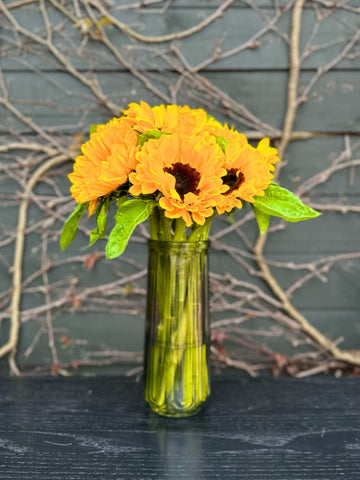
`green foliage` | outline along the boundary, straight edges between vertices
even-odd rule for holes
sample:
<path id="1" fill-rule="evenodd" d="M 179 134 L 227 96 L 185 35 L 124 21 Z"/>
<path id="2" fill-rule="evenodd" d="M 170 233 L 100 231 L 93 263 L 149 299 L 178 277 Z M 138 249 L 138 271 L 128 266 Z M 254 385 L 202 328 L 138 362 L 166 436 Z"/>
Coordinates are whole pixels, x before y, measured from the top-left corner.
<path id="1" fill-rule="evenodd" d="M 90 239 L 89 246 L 91 246 L 96 240 L 104 238 L 106 236 L 107 224 L 107 215 L 112 198 L 113 197 L 109 196 L 101 201 L 100 202 L 96 210 L 96 215 L 97 227 L 91 231 L 90 235 Z M 124 195 L 117 199 L 116 203 L 117 207 L 118 207 L 127 200 L 127 195 Z"/>
<path id="2" fill-rule="evenodd" d="M 123 253 L 131 235 L 137 225 L 148 218 L 156 204 L 155 200 L 132 199 L 124 202 L 119 206 L 115 217 L 116 223 L 110 234 L 106 247 L 106 257 L 110 259 L 115 258 Z"/>
<path id="3" fill-rule="evenodd" d="M 261 234 L 265 233 L 269 225 L 270 221 L 270 215 L 260 210 L 256 207 L 252 205 L 253 210 L 258 224 L 259 228 Z"/>
<path id="4" fill-rule="evenodd" d="M 280 217 L 290 222 L 296 222 L 318 217 L 320 213 L 305 204 L 295 195 L 289 191 L 275 184 L 271 184 L 266 190 L 264 196 L 257 196 L 253 206 L 258 210 L 266 214 Z"/>
<path id="5" fill-rule="evenodd" d="M 215 136 L 217 144 L 221 147 L 222 151 L 225 152 L 226 146 L 227 146 L 229 142 L 224 138 L 219 136 Z"/>
<path id="6" fill-rule="evenodd" d="M 153 139 L 158 139 L 163 135 L 170 135 L 169 133 L 163 132 L 156 130 L 150 130 L 146 132 L 139 135 L 137 143 L 137 147 L 138 146 L 141 148 L 148 140 Z"/>
<path id="7" fill-rule="evenodd" d="M 127 196 L 126 194 L 117 199 L 116 204 L 116 206 L 119 208 L 126 200 L 127 202 Z"/>
<path id="8" fill-rule="evenodd" d="M 90 130 L 90 134 L 94 133 L 96 132 L 99 125 L 100 124 L 93 124 L 95 125 L 91 125 L 89 129 Z"/>
<path id="9" fill-rule="evenodd" d="M 67 219 L 63 227 L 60 239 L 60 246 L 62 250 L 66 249 L 70 244 L 73 240 L 76 234 L 78 228 L 78 224 L 85 210 L 89 204 L 88 202 L 82 204 L 78 204 L 74 210 Z"/>
<path id="10" fill-rule="evenodd" d="M 107 224 L 107 214 L 109 206 L 109 202 L 105 201 L 98 205 L 96 211 L 96 215 L 97 227 L 91 231 L 90 235 L 90 239 L 89 246 L 91 246 L 96 240 L 104 238 L 106 234 Z"/>
<path id="11" fill-rule="evenodd" d="M 236 214 L 237 208 L 234 207 L 230 212 L 226 212 L 227 218 L 229 224 L 232 225 L 235 223 L 234 216 L 235 212 Z"/>

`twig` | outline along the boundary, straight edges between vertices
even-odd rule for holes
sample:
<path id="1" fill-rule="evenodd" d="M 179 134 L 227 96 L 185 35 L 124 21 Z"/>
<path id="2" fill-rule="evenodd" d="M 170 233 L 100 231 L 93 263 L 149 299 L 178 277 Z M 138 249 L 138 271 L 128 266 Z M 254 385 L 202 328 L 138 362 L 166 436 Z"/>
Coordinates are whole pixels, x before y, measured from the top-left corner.
<path id="1" fill-rule="evenodd" d="M 44 179 L 43 187 L 51 190 L 44 195 L 30 190 L 24 197 L 15 190 L 27 191 L 26 181 L 36 169 L 51 157 L 62 155 L 74 156 L 84 139 L 80 133 L 68 153 L 68 137 L 56 127 L 43 127 L 36 118 L 38 107 L 76 114 L 67 129 L 81 129 L 85 119 L 103 107 L 118 112 L 120 107 L 113 103 L 114 98 L 121 102 L 139 93 L 138 82 L 154 96 L 163 102 L 182 103 L 185 98 L 215 114 L 219 112 L 227 118 L 228 123 L 240 123 L 250 131 L 242 132 L 251 140 L 259 140 L 265 135 L 276 141 L 283 158 L 289 141 L 317 138 L 344 138 L 344 150 L 329 165 L 299 184 L 296 193 L 302 196 L 322 185 L 336 174 L 356 185 L 359 162 L 359 131 L 293 131 L 294 118 L 298 110 L 293 103 L 304 100 L 297 88 L 299 69 L 298 62 L 323 49 L 337 48 L 342 39 L 314 45 L 322 22 L 338 13 L 359 14 L 359 8 L 351 6 L 349 0 L 313 0 L 302 5 L 314 10 L 314 24 L 302 55 L 296 52 L 301 18 L 300 1 L 294 6 L 290 47 L 291 53 L 287 110 L 282 131 L 256 117 L 251 111 L 209 80 L 208 70 L 216 67 L 216 62 L 239 55 L 249 48 L 262 48 L 261 39 L 264 34 L 278 36 L 284 44 L 289 45 L 288 34 L 281 31 L 277 21 L 294 5 L 294 0 L 274 1 L 274 13 L 271 17 L 251 0 L 245 0 L 245 5 L 259 16 L 261 26 L 245 41 L 222 50 L 226 33 L 215 39 L 209 58 L 201 57 L 194 67 L 186 56 L 185 42 L 170 44 L 172 40 L 197 33 L 222 15 L 228 7 L 236 7 L 230 2 L 221 2 L 204 21 L 190 28 L 164 36 L 148 37 L 134 31 L 135 27 L 116 20 L 126 10 L 137 10 L 139 15 L 163 15 L 170 2 L 166 1 L 155 10 L 141 7 L 160 4 L 159 0 L 135 1 L 131 4 L 96 0 L 72 0 L 68 2 L 55 0 L 1 0 L 0 7 L 5 27 L 0 39 L 0 57 L 20 62 L 21 68 L 45 80 L 62 96 L 71 95 L 88 103 L 85 107 L 61 105 L 54 101 L 29 101 L 13 96 L 10 72 L 0 72 L 0 106 L 5 112 L 0 151 L 5 160 L 0 167 L 0 181 L 14 183 L 11 191 L 0 195 L 3 207 L 21 204 L 24 199 L 38 208 L 38 215 L 24 227 L 23 235 L 38 234 L 44 238 L 31 251 L 37 262 L 43 246 L 41 263 L 22 281 L 21 298 L 32 298 L 31 306 L 19 311 L 18 323 L 41 321 L 41 326 L 24 354 L 29 355 L 43 332 L 49 333 L 50 363 L 57 364 L 57 357 L 51 322 L 57 312 L 75 312 L 79 315 L 94 312 L 138 315 L 144 307 L 145 288 L 137 285 L 145 274 L 143 265 L 122 256 L 121 265 L 125 262 L 135 273 L 127 276 L 124 269 L 114 267 L 114 275 L 121 278 L 89 288 L 81 286 L 82 275 L 73 275 L 61 280 L 51 280 L 59 267 L 76 262 L 79 267 L 88 255 L 50 257 L 52 242 L 58 242 L 59 227 L 70 210 L 70 204 L 57 177 L 65 172 L 54 171 L 51 179 Z M 229 344 L 241 346 L 239 351 L 231 351 L 220 365 L 251 370 L 255 374 L 272 367 L 274 376 L 282 372 L 295 376 L 308 376 L 322 371 L 332 373 L 336 369 L 343 371 L 352 368 L 348 361 L 332 360 L 331 355 L 344 351 L 325 350 L 322 337 L 307 329 L 307 325 L 292 307 L 288 297 L 314 277 L 325 282 L 333 265 L 341 261 L 358 261 L 360 251 L 330 255 L 302 263 L 264 259 L 264 242 L 261 252 L 265 265 L 300 273 L 300 278 L 284 287 L 284 297 L 268 290 L 268 275 L 256 265 L 253 243 L 254 215 L 244 210 L 230 226 L 223 217 L 211 237 L 215 258 L 227 257 L 240 274 L 228 275 L 226 261 L 217 270 L 224 268 L 224 273 L 211 273 L 211 305 L 215 327 L 224 331 Z M 135 88 L 123 94 L 113 92 L 107 97 L 102 89 L 103 63 L 98 64 L 96 55 L 100 52 L 110 69 L 124 72 Z M 318 70 L 308 87 L 342 60 L 355 61 L 359 55 L 355 48 L 359 39 L 357 30 L 349 34 L 343 49 Z M 273 328 L 283 335 L 293 349 L 310 345 L 313 349 L 290 356 L 264 349 L 257 335 L 273 335 Z M 346 214 L 360 213 L 356 202 L 340 197 L 334 201 L 306 200 L 308 204 L 321 210 Z M 118 361 L 126 362 L 126 356 L 106 350 L 109 358 L 101 359 L 85 351 L 73 367 L 89 364 L 98 367 Z M 86 86 L 89 92 L 78 95 L 53 78 L 48 66 L 61 71 L 74 82 Z M 17 289 L 5 288 L 0 294 L 1 307 L 0 320 L 12 319 L 10 306 Z M 39 22 L 36 30 L 32 31 L 19 21 L 18 9 L 29 6 Z M 0 228 L 0 248 L 18 241 L 15 230 L 4 223 Z M 159 68 L 157 63 L 149 70 L 134 56 L 139 51 L 147 57 L 146 66 L 153 56 L 166 63 Z M 131 241 L 144 243 L 149 233 L 142 224 Z M 268 330 L 263 326 L 251 333 L 255 321 L 277 323 Z M 11 372 L 19 375 L 14 350 L 9 359 Z M 285 221 L 272 224 L 268 235 L 285 228 Z M 26 60 L 28 54 L 37 57 L 36 67 Z M 5 249 L 0 255 L 6 271 L 8 267 Z M 90 230 L 83 222 L 78 229 L 88 236 Z M 25 136 L 21 134 L 22 128 L 11 127 L 20 121 L 26 128 Z M 49 366 L 38 368 L 37 373 L 49 373 Z M 34 108 L 34 116 L 26 114 L 26 108 Z M 246 335 L 254 338 L 254 342 L 243 341 Z M 339 348 L 338 340 L 329 346 Z M 16 321 L 10 327 L 14 335 Z M 237 327 L 246 322 L 247 329 Z M 198 36 L 192 38 L 195 48 Z M 214 352 L 215 361 L 220 359 Z"/>
<path id="2" fill-rule="evenodd" d="M 11 352 L 11 369 L 14 374 L 18 376 L 19 372 L 14 361 L 16 354 L 20 328 L 20 306 L 21 294 L 22 272 L 22 267 L 24 248 L 26 223 L 27 217 L 27 211 L 29 203 L 30 193 L 40 179 L 48 170 L 69 160 L 69 155 L 61 154 L 49 160 L 39 167 L 30 178 L 26 185 L 23 198 L 20 205 L 18 219 L 13 267 L 13 286 L 10 313 L 11 311 L 11 319 L 9 339 L 0 349 L 0 358 Z"/>
<path id="3" fill-rule="evenodd" d="M 49 288 L 50 288 L 48 274 L 46 266 L 48 262 L 47 257 L 47 233 L 44 232 L 42 242 L 42 252 L 41 256 L 42 266 L 42 277 L 44 285 L 44 289 L 45 301 L 47 304 L 51 303 Z M 46 323 L 48 334 L 48 345 L 51 353 L 53 366 L 59 365 L 59 360 L 57 351 L 55 343 L 54 332 L 52 321 L 51 309 L 46 312 Z"/>
<path id="4" fill-rule="evenodd" d="M 188 29 L 175 33 L 159 36 L 153 36 L 153 37 L 141 35 L 128 26 L 110 14 L 108 10 L 104 8 L 100 1 L 94 0 L 86 0 L 105 17 L 109 19 L 111 23 L 128 36 L 145 43 L 159 43 L 177 40 L 190 36 L 200 31 L 205 28 L 217 19 L 222 16 L 225 11 L 230 7 L 234 0 L 225 0 L 214 13 L 210 15 L 204 20 L 198 24 Z"/>
<path id="5" fill-rule="evenodd" d="M 291 303 L 288 297 L 275 278 L 272 274 L 265 260 L 263 253 L 267 237 L 267 234 L 260 235 L 255 245 L 254 250 L 259 267 L 262 272 L 265 281 L 281 302 L 284 310 L 295 320 L 299 323 L 305 333 L 306 333 L 320 345 L 332 354 L 335 359 L 349 362 L 360 366 L 360 351 L 342 351 L 329 339 L 315 328 Z M 290 141 L 292 128 L 297 110 L 297 92 L 300 67 L 299 52 L 299 43 L 302 9 L 306 0 L 297 0 L 293 8 L 292 23 L 292 28 L 290 42 L 290 71 L 288 87 L 288 98 L 286 114 L 284 120 L 283 135 L 279 147 L 279 157 L 283 158 L 287 145 Z"/>

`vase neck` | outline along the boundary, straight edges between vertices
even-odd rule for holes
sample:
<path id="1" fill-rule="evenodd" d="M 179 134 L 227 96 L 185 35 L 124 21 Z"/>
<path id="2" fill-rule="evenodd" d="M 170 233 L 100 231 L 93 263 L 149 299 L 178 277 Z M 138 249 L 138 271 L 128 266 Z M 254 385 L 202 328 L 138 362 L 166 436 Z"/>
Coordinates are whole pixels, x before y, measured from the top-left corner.
<path id="1" fill-rule="evenodd" d="M 192 254 L 201 253 L 206 253 L 208 248 L 208 241 L 181 242 L 171 241 L 166 241 L 154 240 L 150 239 L 148 242 L 148 246 L 150 251 L 161 251 L 175 254 L 188 253 L 194 253 Z"/>

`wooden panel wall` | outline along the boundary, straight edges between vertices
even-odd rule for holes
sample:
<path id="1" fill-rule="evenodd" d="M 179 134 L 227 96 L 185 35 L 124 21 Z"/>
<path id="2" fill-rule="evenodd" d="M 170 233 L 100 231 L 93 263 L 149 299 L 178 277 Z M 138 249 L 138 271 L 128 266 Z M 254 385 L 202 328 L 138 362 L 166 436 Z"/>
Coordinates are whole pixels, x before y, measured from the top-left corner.
<path id="1" fill-rule="evenodd" d="M 146 225 L 138 229 L 124 255 L 115 262 L 104 259 L 104 242 L 85 250 L 86 236 L 93 227 L 93 219 L 83 220 L 77 240 L 63 253 L 57 244 L 63 221 L 73 208 L 67 177 L 81 142 L 87 139 L 89 125 L 106 122 L 133 101 L 145 100 L 153 105 L 165 102 L 201 106 L 217 118 L 248 134 L 253 141 L 268 135 L 277 146 L 281 139 L 287 105 L 290 42 L 294 7 L 299 10 L 301 21 L 300 46 L 301 71 L 297 93 L 298 105 L 290 144 L 284 153 L 280 184 L 294 191 L 323 214 L 318 220 L 288 225 L 273 219 L 264 254 L 272 273 L 292 303 L 313 327 L 344 349 L 360 349 L 360 216 L 359 176 L 360 126 L 360 39 L 359 30 L 360 8 L 357 0 L 308 0 L 300 11 L 300 0 L 172 0 L 118 1 L 111 7 L 99 0 L 0 1 L 0 199 L 0 345 L 6 344 L 13 321 L 10 316 L 16 231 L 24 189 L 34 173 L 50 159 L 63 155 L 63 160 L 40 176 L 30 195 L 25 235 L 20 313 L 21 331 L 16 360 L 11 367 L 31 374 L 51 373 L 121 372 L 141 361 L 143 338 L 146 277 Z M 212 319 L 214 326 L 214 358 L 218 364 L 245 361 L 253 374 L 267 368 L 299 375 L 314 371 L 342 371 L 349 366 L 333 357 L 300 330 L 298 322 L 283 307 L 256 264 L 253 247 L 259 234 L 249 207 L 237 212 L 234 224 L 222 217 L 213 221 L 211 259 Z M 0 360 L 1 372 L 8 372 L 8 355 Z"/>

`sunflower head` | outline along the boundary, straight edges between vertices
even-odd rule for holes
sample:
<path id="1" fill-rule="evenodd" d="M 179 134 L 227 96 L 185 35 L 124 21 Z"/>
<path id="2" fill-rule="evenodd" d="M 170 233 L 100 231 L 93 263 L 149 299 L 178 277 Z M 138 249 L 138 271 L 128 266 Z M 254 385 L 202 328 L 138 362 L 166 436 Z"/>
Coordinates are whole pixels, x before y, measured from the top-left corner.
<path id="1" fill-rule="evenodd" d="M 201 224 L 213 213 L 215 207 L 219 213 L 241 207 L 243 201 L 253 202 L 256 195 L 262 195 L 271 181 L 274 164 L 279 161 L 276 148 L 270 147 L 269 139 L 262 139 L 255 149 L 249 144 L 245 136 L 208 116 L 203 109 L 193 109 L 187 106 L 163 105 L 151 107 L 143 100 L 140 104 L 131 103 L 121 118 L 115 118 L 104 125 L 99 125 L 96 132 L 91 134 L 90 140 L 82 145 L 82 154 L 75 159 L 73 172 L 68 176 L 72 184 L 70 190 L 77 203 L 89 202 L 89 214 L 93 213 L 99 198 L 110 194 L 130 180 L 131 186 L 128 192 L 132 195 L 155 195 L 168 218 L 183 218 L 188 226 L 193 222 Z M 141 134 L 146 136 L 145 143 L 138 141 Z"/>
<path id="2" fill-rule="evenodd" d="M 162 105 L 151 107 L 143 101 L 139 104 L 133 103 L 129 104 L 129 108 L 123 112 L 125 117 L 131 126 L 139 133 L 145 133 L 149 131 L 157 130 L 166 133 L 173 133 L 189 135 L 197 134 L 203 132 L 208 122 L 208 116 L 204 109 L 193 109 L 187 106 L 167 105 Z"/>
<path id="3" fill-rule="evenodd" d="M 224 150 L 226 146 L 229 142 L 237 142 L 238 146 L 242 148 L 248 144 L 247 138 L 242 134 L 237 131 L 233 128 L 229 128 L 227 124 L 223 125 L 211 118 L 209 118 L 205 128 L 208 133 L 214 136 L 219 144 Z"/>
<path id="4" fill-rule="evenodd" d="M 251 202 L 255 201 L 254 196 L 264 195 L 264 191 L 270 184 L 273 177 L 272 171 L 274 168 L 272 164 L 267 161 L 267 157 L 259 150 L 254 148 L 248 144 L 242 146 L 236 141 L 230 141 L 225 149 L 225 156 L 224 167 L 226 170 L 226 174 L 222 176 L 222 180 L 227 189 L 217 200 L 216 208 L 219 214 L 226 212 L 230 212 L 234 207 L 241 208 L 243 201 Z"/>
<path id="5" fill-rule="evenodd" d="M 127 176 L 134 167 L 136 160 L 135 154 L 137 150 L 136 144 L 138 136 L 129 125 L 129 123 L 123 117 L 113 119 L 105 125 L 99 125 L 96 131 L 90 135 L 90 140 L 84 143 L 81 148 L 83 154 L 76 157 L 72 172 L 68 177 L 72 184 L 70 190 L 73 197 L 78 203 L 90 202 L 89 209 L 89 216 L 94 212 L 99 197 L 106 196 L 127 181 Z"/>
<path id="6" fill-rule="evenodd" d="M 144 144 L 143 148 L 137 155 L 138 163 L 134 172 L 129 175 L 132 186 L 129 191 L 132 195 L 145 194 L 156 194 L 159 198 L 159 206 L 165 210 L 165 215 L 169 218 L 183 218 L 188 227 L 194 222 L 201 225 L 205 222 L 205 219 L 213 214 L 216 199 L 226 188 L 223 184 L 221 178 L 226 172 L 222 166 L 224 154 L 214 140 L 208 137 L 190 136 L 173 134 L 161 136 L 158 140 L 150 140 Z"/>

